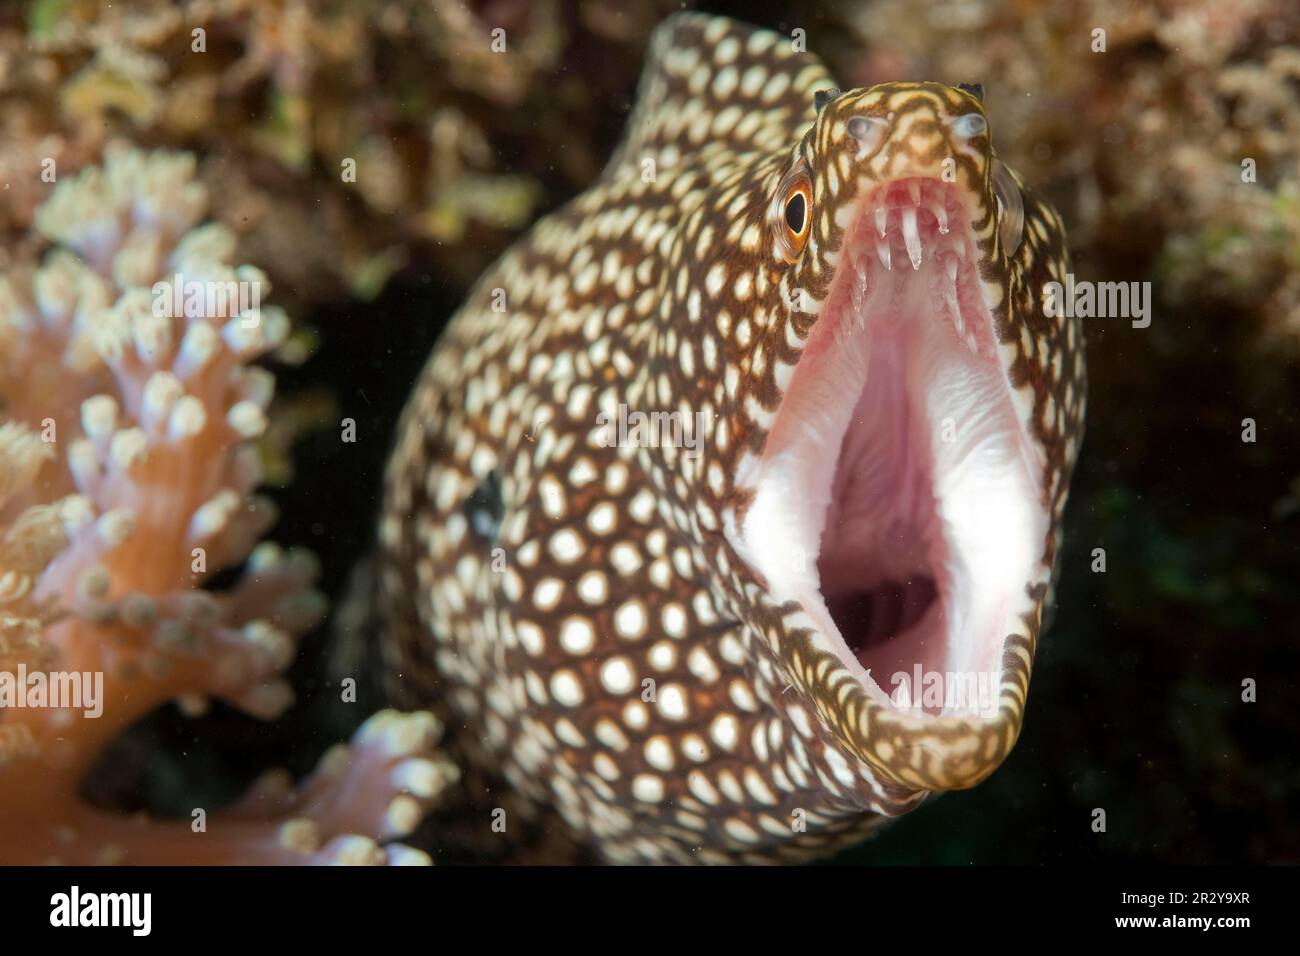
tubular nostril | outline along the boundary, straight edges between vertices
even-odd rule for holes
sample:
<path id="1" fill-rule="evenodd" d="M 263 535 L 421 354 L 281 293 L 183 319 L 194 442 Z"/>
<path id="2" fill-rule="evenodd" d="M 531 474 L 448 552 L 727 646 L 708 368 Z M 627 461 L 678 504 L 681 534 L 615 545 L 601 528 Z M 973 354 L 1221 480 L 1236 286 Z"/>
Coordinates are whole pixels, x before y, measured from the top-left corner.
<path id="1" fill-rule="evenodd" d="M 814 107 L 817 112 L 820 112 L 826 104 L 832 101 L 841 95 L 841 90 L 834 87 L 825 89 L 821 89 L 814 92 Z"/>
<path id="2" fill-rule="evenodd" d="M 848 134 L 854 138 L 859 144 L 858 158 L 877 151 L 884 142 L 890 125 L 886 119 L 875 117 L 855 116 L 848 120 L 846 127 Z"/>

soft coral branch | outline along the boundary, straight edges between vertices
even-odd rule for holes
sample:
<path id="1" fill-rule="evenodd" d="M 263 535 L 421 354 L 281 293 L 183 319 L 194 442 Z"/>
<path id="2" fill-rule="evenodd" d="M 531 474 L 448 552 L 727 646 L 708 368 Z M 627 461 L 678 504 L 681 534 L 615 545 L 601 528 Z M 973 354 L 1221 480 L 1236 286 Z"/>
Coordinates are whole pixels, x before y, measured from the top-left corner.
<path id="1" fill-rule="evenodd" d="M 211 816 L 184 821 L 163 821 L 108 813 L 89 806 L 62 790 L 44 794 L 42 813 L 27 807 L 21 819 L 10 816 L 0 819 L 0 836 L 9 862 L 75 864 L 219 865 L 240 863 L 397 865 L 428 864 L 428 855 L 396 842 L 380 843 L 408 834 L 458 772 L 436 752 L 441 729 L 430 715 L 381 711 L 363 724 L 349 744 L 331 748 L 303 784 L 293 788 L 284 772 L 265 773 L 238 805 Z"/>
<path id="2" fill-rule="evenodd" d="M 272 502 L 256 493 L 261 477 L 256 442 L 266 428 L 274 376 L 254 363 L 285 341 L 289 320 L 279 308 L 260 305 L 267 278 L 252 266 L 231 266 L 234 238 L 222 226 L 198 225 L 207 195 L 193 180 L 193 157 L 117 149 L 104 164 L 58 186 L 36 219 L 44 236 L 60 244 L 37 269 L 0 278 L 0 461 L 0 670 L 95 674 L 102 680 L 102 715 L 89 717 L 82 707 L 31 706 L 0 709 L 0 853 L 6 862 L 59 859 L 173 862 L 380 860 L 376 842 L 412 830 L 448 772 L 433 760 L 437 733 L 427 717 L 381 714 L 361 729 L 351 748 L 333 752 L 301 791 L 284 790 L 279 801 L 254 800 L 213 818 L 208 831 L 194 835 L 187 824 L 144 823 L 88 807 L 76 796 L 82 777 L 100 750 L 130 724 L 171 699 L 193 714 L 216 697 L 265 720 L 278 716 L 293 699 L 282 673 L 295 656 L 297 640 L 324 615 L 314 558 L 258 541 L 276 517 Z M 217 570 L 243 565 L 241 580 L 225 591 L 203 587 Z"/>

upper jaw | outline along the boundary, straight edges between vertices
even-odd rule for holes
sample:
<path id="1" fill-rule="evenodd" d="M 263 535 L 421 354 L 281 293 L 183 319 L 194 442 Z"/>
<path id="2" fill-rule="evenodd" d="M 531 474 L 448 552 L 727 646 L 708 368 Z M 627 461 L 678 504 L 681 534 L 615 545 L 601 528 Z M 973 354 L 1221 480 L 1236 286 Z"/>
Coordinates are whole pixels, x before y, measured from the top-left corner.
<path id="1" fill-rule="evenodd" d="M 966 675 L 1001 686 L 1005 638 L 1036 609 L 1027 589 L 1046 574 L 1039 559 L 1050 522 L 1037 489 L 1042 457 L 1013 410 L 979 276 L 977 246 L 964 200 L 956 188 L 936 180 L 912 179 L 883 185 L 864 197 L 846 228 L 839 266 L 759 458 L 738 480 L 753 495 L 742 524 L 728 533 L 739 554 L 761 573 L 778 602 L 795 600 L 812 621 L 814 643 L 834 654 L 876 704 L 917 727 L 953 719 L 992 722 L 1002 713 L 995 700 L 925 706 L 913 674 Z M 929 577 L 933 601 L 903 632 L 867 647 L 857 647 L 848 620 L 836 620 L 827 589 L 853 590 L 857 573 L 867 591 L 891 580 Z"/>
<path id="2" fill-rule="evenodd" d="M 991 362 L 996 360 L 996 342 L 978 266 L 981 250 L 969 226 L 973 213 L 971 196 L 953 184 L 927 177 L 906 177 L 870 188 L 862 200 L 840 212 L 844 234 L 840 263 L 826 299 L 829 307 L 861 316 L 872 289 L 884 285 L 896 298 L 907 291 L 919 272 L 933 296 L 932 313 L 951 322 L 959 339 L 974 353 Z M 888 304 L 876 296 L 877 307 Z"/>

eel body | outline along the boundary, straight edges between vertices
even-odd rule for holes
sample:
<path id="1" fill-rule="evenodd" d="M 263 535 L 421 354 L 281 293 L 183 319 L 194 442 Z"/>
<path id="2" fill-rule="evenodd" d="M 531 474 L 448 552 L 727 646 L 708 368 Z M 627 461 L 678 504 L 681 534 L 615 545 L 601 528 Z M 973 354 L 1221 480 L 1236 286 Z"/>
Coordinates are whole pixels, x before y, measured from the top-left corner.
<path id="1" fill-rule="evenodd" d="M 822 855 L 918 805 L 929 793 L 975 786 L 1004 760 L 1021 729 L 1034 651 L 1050 601 L 1062 510 L 1082 431 L 1086 376 L 1078 321 L 1044 314 L 1043 284 L 1064 279 L 1068 262 L 1060 217 L 995 156 L 980 87 L 900 82 L 840 92 L 821 65 L 784 36 L 705 15 L 677 14 L 657 30 L 625 138 L 593 187 L 536 225 L 482 278 L 433 351 L 398 427 L 380 528 L 386 660 L 391 684 L 406 700 L 442 709 L 467 774 L 467 817 L 485 836 L 560 829 L 570 844 L 609 862 L 787 861 Z"/>

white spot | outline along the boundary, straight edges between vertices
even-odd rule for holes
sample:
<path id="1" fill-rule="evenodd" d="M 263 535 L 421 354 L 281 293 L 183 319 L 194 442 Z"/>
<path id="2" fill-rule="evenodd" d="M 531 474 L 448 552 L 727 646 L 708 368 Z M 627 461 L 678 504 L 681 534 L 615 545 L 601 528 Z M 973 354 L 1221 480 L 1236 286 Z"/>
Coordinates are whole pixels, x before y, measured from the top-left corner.
<path id="1" fill-rule="evenodd" d="M 538 656 L 544 651 L 545 639 L 541 628 L 531 621 L 521 620 L 516 623 L 515 631 L 520 643 L 526 652 L 532 656 Z"/>
<path id="2" fill-rule="evenodd" d="M 595 533 L 601 535 L 607 534 L 615 528 L 617 512 L 613 504 L 609 502 L 602 502 L 592 509 L 588 516 L 587 523 L 590 530 Z"/>
<path id="3" fill-rule="evenodd" d="M 645 705 L 638 701 L 630 701 L 623 709 L 623 721 L 630 728 L 634 730 L 642 730 L 648 725 L 649 713 Z"/>
<path id="4" fill-rule="evenodd" d="M 550 611 L 556 606 L 563 592 L 563 582 L 556 578 L 545 578 L 534 588 L 533 602 L 538 609 L 545 611 Z"/>
<path id="5" fill-rule="evenodd" d="M 757 704 L 748 683 L 741 679 L 735 679 L 729 687 L 729 694 L 733 703 L 743 711 L 750 712 L 757 710 Z"/>
<path id="6" fill-rule="evenodd" d="M 572 654 L 579 655 L 588 653 L 595 644 L 595 632 L 590 622 L 585 618 L 576 616 L 567 618 L 561 629 L 560 641 L 565 650 Z"/>
<path id="7" fill-rule="evenodd" d="M 569 473 L 569 484 L 576 488 L 581 488 L 593 481 L 598 475 L 596 470 L 590 459 L 584 457 L 575 462 Z"/>
<path id="8" fill-rule="evenodd" d="M 755 830 L 742 820 L 735 818 L 728 818 L 724 823 L 724 829 L 729 836 L 741 842 L 752 843 L 758 841 L 758 835 Z"/>
<path id="9" fill-rule="evenodd" d="M 627 694 L 635 687 L 635 677 L 629 660 L 625 657 L 612 657 L 604 664 L 601 670 L 601 681 L 604 688 L 611 694 Z"/>
<path id="10" fill-rule="evenodd" d="M 553 519 L 558 519 L 564 516 L 567 506 L 564 491 L 561 483 L 548 475 L 538 481 L 538 492 L 544 514 Z"/>
<path id="11" fill-rule="evenodd" d="M 681 747 L 683 754 L 693 761 L 702 763 L 709 758 L 709 750 L 703 738 L 697 734 L 688 734 L 682 739 Z"/>
<path id="12" fill-rule="evenodd" d="M 628 468 L 623 462 L 616 462 L 608 467 L 605 472 L 605 487 L 610 494 L 616 496 L 620 495 L 626 487 L 628 479 Z"/>
<path id="13" fill-rule="evenodd" d="M 644 750 L 646 760 L 651 766 L 663 771 L 672 771 L 674 764 L 674 755 L 669 740 L 665 736 L 659 735 L 652 738 L 646 742 Z"/>
<path id="14" fill-rule="evenodd" d="M 734 295 L 737 300 L 744 301 L 748 299 L 752 288 L 752 275 L 748 272 L 742 272 L 737 278 L 734 284 Z"/>
<path id="15" fill-rule="evenodd" d="M 561 704 L 568 707 L 576 707 L 584 700 L 581 686 L 574 672 L 567 669 L 562 669 L 553 674 L 550 681 L 550 689 L 553 697 Z"/>
<path id="16" fill-rule="evenodd" d="M 646 626 L 646 616 L 643 604 L 638 600 L 633 599 L 624 603 L 615 612 L 614 621 L 615 627 L 620 637 L 630 640 L 637 640 L 645 634 Z"/>
<path id="17" fill-rule="evenodd" d="M 655 803 L 660 802 L 664 796 L 664 785 L 662 779 L 655 775 L 647 774 L 641 774 L 634 778 L 632 785 L 632 792 L 635 798 L 641 801 Z"/>
<path id="18" fill-rule="evenodd" d="M 697 647 L 689 653 L 687 661 L 688 667 L 692 674 L 705 683 L 712 683 L 719 679 L 721 673 L 707 650 L 701 647 Z"/>
<path id="19" fill-rule="evenodd" d="M 703 773 L 698 771 L 690 774 L 688 778 L 688 785 L 691 793 L 704 803 L 711 806 L 719 803 L 719 797 L 717 791 Z"/>
<path id="20" fill-rule="evenodd" d="M 624 576 L 630 576 L 640 569 L 643 562 L 638 550 L 632 545 L 626 542 L 621 542 L 611 549 L 610 558 L 612 565 Z"/>
<path id="21" fill-rule="evenodd" d="M 586 603 L 593 605 L 604 603 L 608 595 L 608 586 L 606 576 L 600 571 L 589 571 L 580 578 L 577 585 L 578 596 Z"/>
<path id="22" fill-rule="evenodd" d="M 651 666 L 661 671 L 671 670 L 675 665 L 677 657 L 677 651 L 674 645 L 666 641 L 660 641 L 651 648 L 648 657 Z"/>
<path id="23" fill-rule="evenodd" d="M 787 90 L 789 86 L 789 79 L 787 75 L 783 73 L 778 73 L 773 75 L 764 88 L 762 92 L 763 99 L 769 102 L 774 102 L 779 99 Z"/>
<path id="24" fill-rule="evenodd" d="M 627 749 L 629 745 L 626 735 L 618 727 L 614 722 L 607 718 L 603 718 L 595 725 L 595 736 L 599 741 L 615 751 L 621 752 Z"/>
<path id="25" fill-rule="evenodd" d="M 586 745 L 586 740 L 573 722 L 566 718 L 560 718 L 555 723 L 556 738 L 574 747 L 582 747 Z"/>
<path id="26" fill-rule="evenodd" d="M 705 287 L 706 291 L 711 298 L 717 298 L 725 284 L 727 275 L 725 266 L 720 263 L 716 263 L 709 271 L 706 276 L 705 283 Z"/>
<path id="27" fill-rule="evenodd" d="M 614 760 L 604 753 L 599 753 L 593 759 L 593 766 L 597 774 L 607 781 L 614 781 L 619 778 L 620 772 Z"/>
<path id="28" fill-rule="evenodd" d="M 719 71 L 713 81 L 713 93 L 719 99 L 726 100 L 736 88 L 739 78 L 735 68 L 728 66 Z"/>
<path id="29" fill-rule="evenodd" d="M 647 487 L 639 491 L 628 504 L 629 513 L 638 523 L 647 524 L 653 519 L 655 505 L 655 496 Z"/>
<path id="30" fill-rule="evenodd" d="M 739 736 L 739 723 L 735 717 L 729 714 L 722 714 L 715 718 L 709 729 L 709 733 L 715 744 L 724 750 L 729 751 L 733 750 L 737 743 Z"/>
<path id="31" fill-rule="evenodd" d="M 672 603 L 665 606 L 661 612 L 661 621 L 664 632 L 671 637 L 680 639 L 686 635 L 686 629 L 687 617 L 684 608 L 679 603 Z"/>
<path id="32" fill-rule="evenodd" d="M 657 705 L 662 715 L 667 719 L 677 721 L 684 720 L 688 714 L 687 701 L 685 691 L 679 684 L 669 684 L 660 688 L 657 698 Z"/>
<path id="33" fill-rule="evenodd" d="M 801 705 L 793 705 L 787 708 L 787 712 L 792 722 L 800 734 L 807 738 L 811 738 L 813 734 L 811 725 L 806 711 Z"/>
<path id="34" fill-rule="evenodd" d="M 562 529 L 551 536 L 549 543 L 549 551 L 556 560 L 562 563 L 571 563 L 577 560 L 583 554 L 583 545 L 579 536 L 572 529 Z"/>

